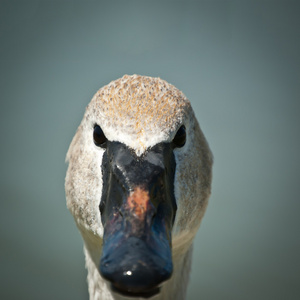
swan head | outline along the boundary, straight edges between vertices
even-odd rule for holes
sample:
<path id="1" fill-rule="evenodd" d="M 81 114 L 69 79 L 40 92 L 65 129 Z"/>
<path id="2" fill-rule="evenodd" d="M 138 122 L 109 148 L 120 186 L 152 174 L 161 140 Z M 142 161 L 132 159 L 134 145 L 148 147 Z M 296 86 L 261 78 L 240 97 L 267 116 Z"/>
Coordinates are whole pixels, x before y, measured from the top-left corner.
<path id="1" fill-rule="evenodd" d="M 111 284 L 112 290 L 122 294 L 148 297 L 159 292 L 159 286 L 171 277 L 175 260 L 189 249 L 199 226 L 210 194 L 212 155 L 189 102 L 185 95 L 172 85 L 161 79 L 135 75 L 125 76 L 103 87 L 96 93 L 87 107 L 82 121 L 72 141 L 67 154 L 68 168 L 65 184 L 67 204 L 83 237 L 86 250 L 101 276 Z"/>

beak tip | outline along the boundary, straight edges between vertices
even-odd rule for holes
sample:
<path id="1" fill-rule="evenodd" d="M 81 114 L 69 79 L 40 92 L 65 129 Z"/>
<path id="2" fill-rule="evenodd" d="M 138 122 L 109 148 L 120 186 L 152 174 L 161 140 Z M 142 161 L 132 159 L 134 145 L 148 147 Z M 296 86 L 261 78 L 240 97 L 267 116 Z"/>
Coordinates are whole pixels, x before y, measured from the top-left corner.
<path id="1" fill-rule="evenodd" d="M 171 277 L 173 269 L 172 260 L 171 258 L 166 260 L 158 255 L 152 252 L 144 241 L 132 236 L 122 246 L 109 253 L 103 255 L 100 264 L 100 272 L 103 277 L 112 283 L 115 290 L 121 293 L 127 293 L 135 295 L 140 294 L 150 294 L 159 291 L 158 287 L 165 281 Z"/>
<path id="2" fill-rule="evenodd" d="M 133 298 L 150 298 L 160 293 L 160 287 L 157 287 L 147 291 L 138 292 L 134 292 L 126 290 L 121 289 L 111 284 L 111 290 L 123 296 Z"/>

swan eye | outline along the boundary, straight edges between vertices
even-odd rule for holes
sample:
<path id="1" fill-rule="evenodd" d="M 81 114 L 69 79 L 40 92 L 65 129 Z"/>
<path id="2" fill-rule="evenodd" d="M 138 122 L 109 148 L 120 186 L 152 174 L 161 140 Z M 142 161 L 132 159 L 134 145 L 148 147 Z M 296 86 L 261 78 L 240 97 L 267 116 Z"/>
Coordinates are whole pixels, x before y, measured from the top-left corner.
<path id="1" fill-rule="evenodd" d="M 100 126 L 99 125 L 95 125 L 94 127 L 93 136 L 94 142 L 96 146 L 105 147 L 105 142 L 106 144 L 107 139 L 102 130 Z"/>
<path id="2" fill-rule="evenodd" d="M 185 145 L 186 141 L 186 129 L 184 125 L 182 125 L 178 130 L 173 140 L 173 143 L 174 147 L 183 147 Z"/>

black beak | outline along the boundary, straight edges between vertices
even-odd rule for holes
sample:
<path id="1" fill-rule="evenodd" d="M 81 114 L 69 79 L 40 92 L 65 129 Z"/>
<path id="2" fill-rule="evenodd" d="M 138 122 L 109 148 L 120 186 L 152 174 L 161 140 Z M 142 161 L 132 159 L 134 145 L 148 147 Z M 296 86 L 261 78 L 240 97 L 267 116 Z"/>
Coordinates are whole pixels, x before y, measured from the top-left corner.
<path id="1" fill-rule="evenodd" d="M 135 153 L 123 144 L 116 142 L 108 142 L 106 150 L 103 156 L 102 168 L 103 178 L 103 192 L 100 205 L 101 217 L 104 228 L 104 237 L 103 250 L 100 265 L 100 272 L 103 277 L 112 283 L 113 289 L 122 294 L 134 296 L 150 297 L 157 293 L 162 282 L 170 278 L 173 270 L 171 245 L 171 232 L 177 208 L 174 195 L 175 160 L 171 144 L 161 143 L 150 149 L 142 157 L 137 157 Z"/>

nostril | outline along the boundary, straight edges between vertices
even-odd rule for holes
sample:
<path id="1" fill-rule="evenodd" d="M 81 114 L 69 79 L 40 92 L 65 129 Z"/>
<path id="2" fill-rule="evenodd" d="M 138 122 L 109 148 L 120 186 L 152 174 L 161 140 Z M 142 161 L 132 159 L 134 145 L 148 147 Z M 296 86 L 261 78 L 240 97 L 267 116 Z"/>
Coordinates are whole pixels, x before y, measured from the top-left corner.
<path id="1" fill-rule="evenodd" d="M 157 214 L 155 211 L 151 219 L 151 225 L 153 225 Z"/>
<path id="2" fill-rule="evenodd" d="M 101 216 L 102 215 L 104 211 L 105 203 L 102 201 L 101 201 L 99 206 L 100 212 Z"/>

